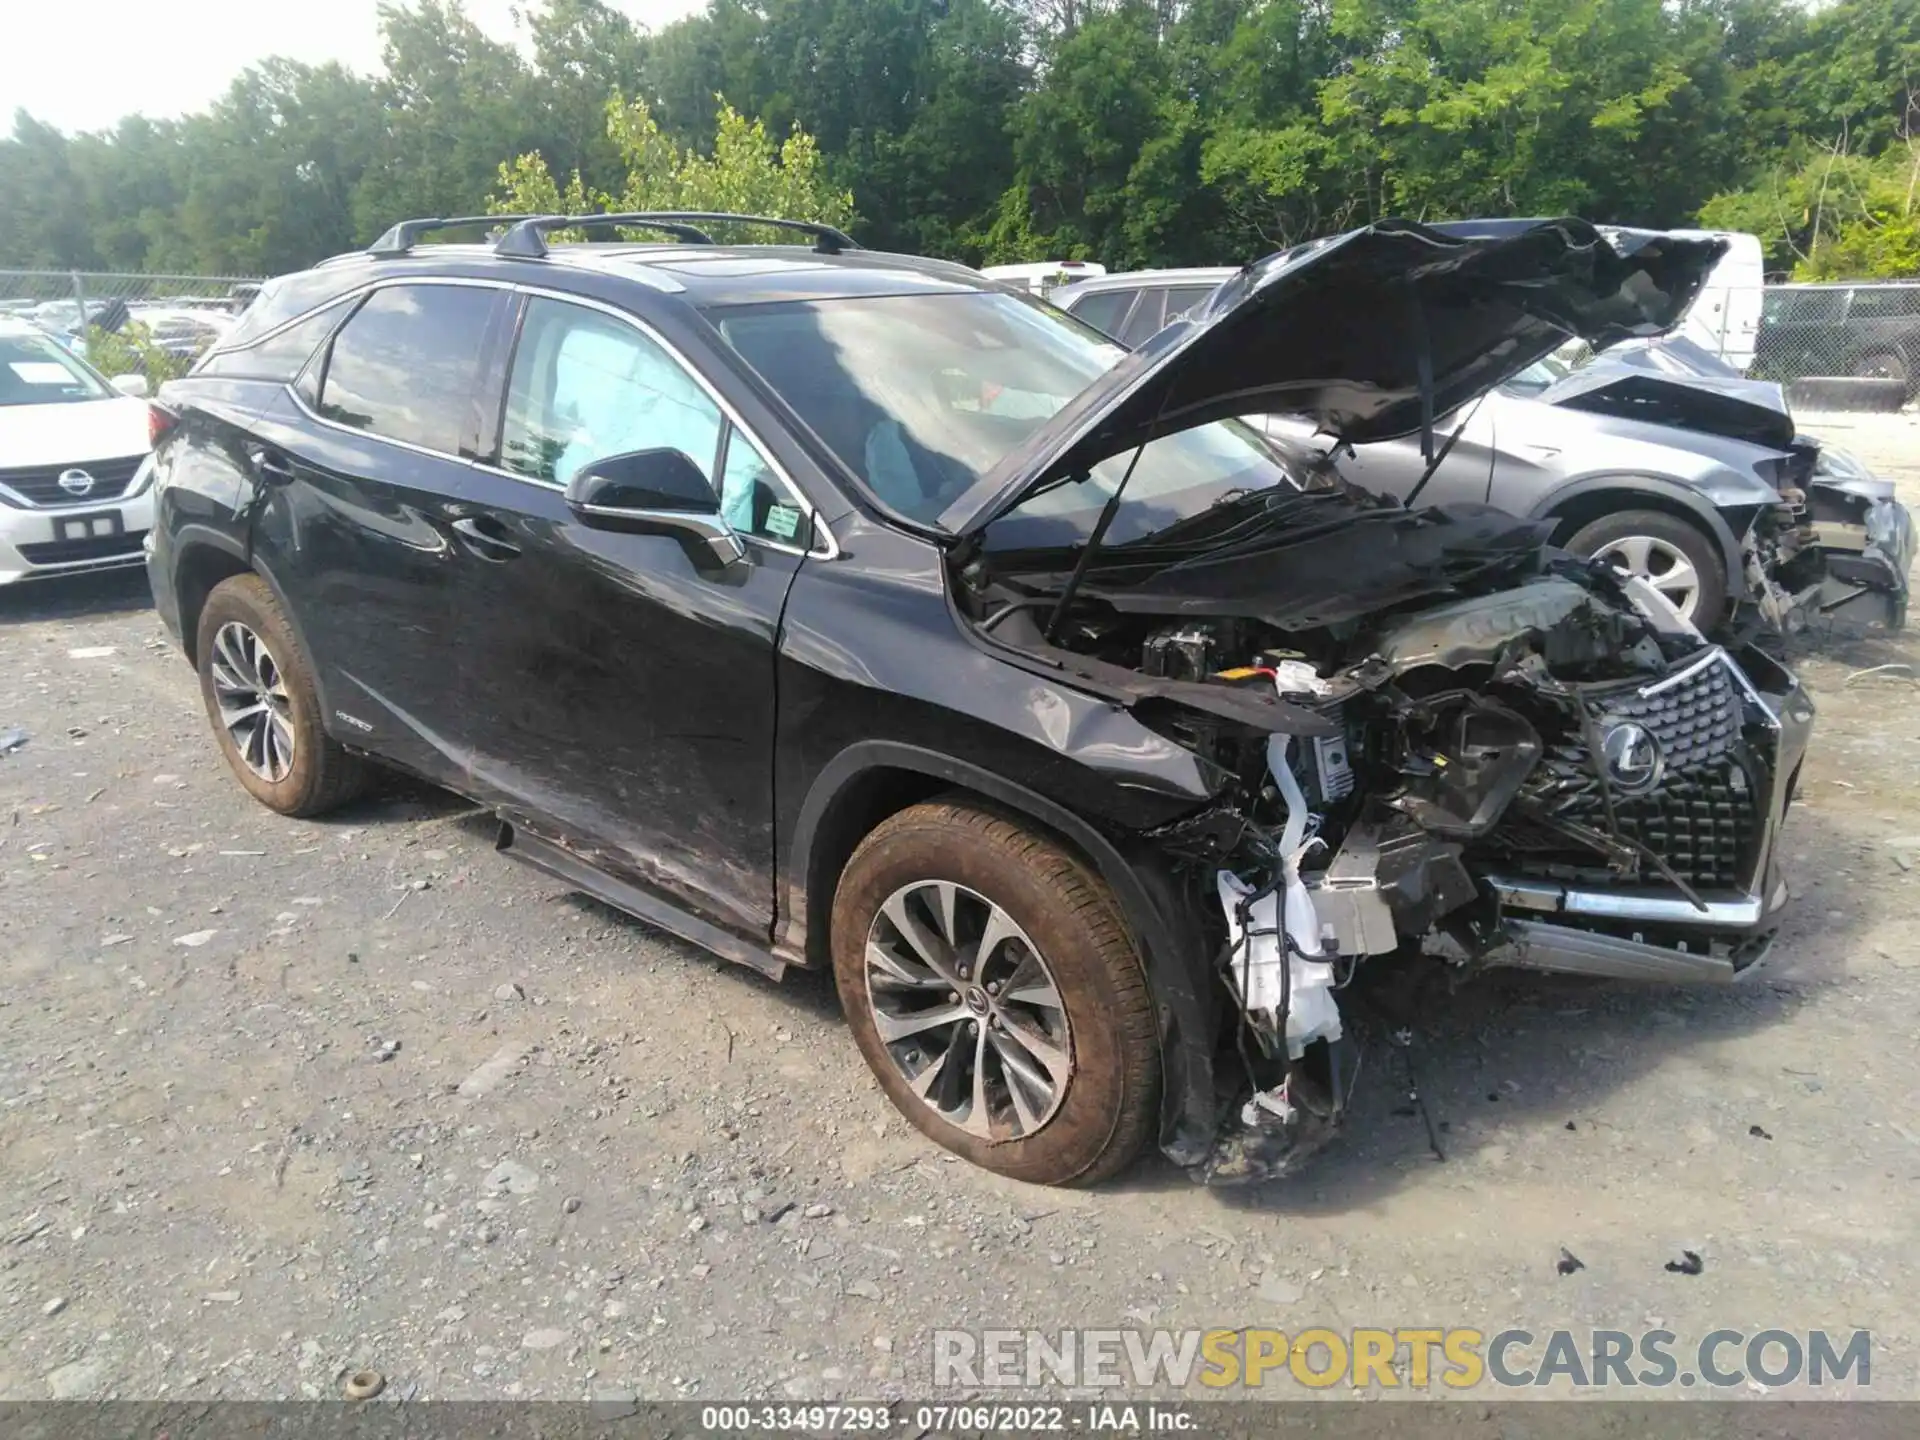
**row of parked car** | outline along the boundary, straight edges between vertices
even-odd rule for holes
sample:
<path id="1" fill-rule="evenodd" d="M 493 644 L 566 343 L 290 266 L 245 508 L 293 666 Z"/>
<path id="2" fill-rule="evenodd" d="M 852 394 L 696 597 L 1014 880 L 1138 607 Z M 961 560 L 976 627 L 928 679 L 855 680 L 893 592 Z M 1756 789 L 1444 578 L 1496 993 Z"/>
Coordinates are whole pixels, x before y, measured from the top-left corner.
<path id="1" fill-rule="evenodd" d="M 70 298 L 36 302 L 30 301 L 0 302 L 0 319 L 29 324 L 59 339 L 70 348 L 85 355 L 90 331 L 98 330 L 110 334 L 136 332 L 149 344 L 177 360 L 190 362 L 217 343 L 231 327 L 243 300 L 232 296 L 215 299 L 123 300 L 113 296 L 82 301 Z"/>

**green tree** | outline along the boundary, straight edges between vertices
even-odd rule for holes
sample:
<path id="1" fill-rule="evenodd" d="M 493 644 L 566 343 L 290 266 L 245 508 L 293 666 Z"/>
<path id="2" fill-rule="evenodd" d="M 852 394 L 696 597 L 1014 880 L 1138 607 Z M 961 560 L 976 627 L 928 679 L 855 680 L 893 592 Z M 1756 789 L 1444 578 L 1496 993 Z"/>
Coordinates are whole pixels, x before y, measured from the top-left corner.
<path id="1" fill-rule="evenodd" d="M 496 188 L 488 202 L 489 213 L 583 214 L 597 211 L 695 210 L 767 215 L 821 221 L 843 226 L 853 222 L 852 195 L 828 181 L 819 149 L 811 137 L 797 128 L 777 144 L 761 121 L 750 121 L 722 101 L 717 114 L 711 154 L 681 148 L 663 132 L 644 101 L 624 101 L 616 95 L 606 106 L 606 130 L 626 170 L 619 191 L 612 193 L 589 187 L 576 169 L 561 183 L 539 153 L 524 154 L 498 167 Z M 790 241 L 790 231 L 776 237 Z"/>
<path id="2" fill-rule="evenodd" d="M 102 133 L 68 137 L 24 114 L 0 147 L 0 262 L 25 267 L 279 271 L 367 241 L 401 216 L 478 211 L 488 201 L 570 211 L 608 204 L 738 206 L 862 220 L 875 245 L 979 260 L 1083 256 L 1119 266 L 1234 261 L 1376 217 L 1564 213 L 1659 226 L 1703 220 L 1762 233 L 1779 271 L 1912 274 L 1913 148 L 1919 138 L 1920 0 L 1296 0 L 716 0 L 655 34 L 640 29 L 610 0 L 531 0 L 517 15 L 525 48 L 488 37 L 456 0 L 399 0 L 382 8 L 384 66 L 372 77 L 273 59 L 249 68 L 204 112 L 156 124 L 133 117 Z"/>

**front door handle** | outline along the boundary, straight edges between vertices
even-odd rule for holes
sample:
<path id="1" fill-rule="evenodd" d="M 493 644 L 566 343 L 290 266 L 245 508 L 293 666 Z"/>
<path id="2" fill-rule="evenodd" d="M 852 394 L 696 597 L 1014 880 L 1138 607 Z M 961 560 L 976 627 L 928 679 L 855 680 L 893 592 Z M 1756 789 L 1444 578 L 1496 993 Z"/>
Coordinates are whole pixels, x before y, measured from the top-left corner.
<path id="1" fill-rule="evenodd" d="M 464 517 L 453 522 L 451 527 L 464 543 L 466 548 L 481 559 L 496 562 L 504 562 L 520 555 L 521 549 L 507 538 L 499 522 L 483 517 Z"/>
<path id="2" fill-rule="evenodd" d="M 278 453 L 265 447 L 254 447 L 248 453 L 249 461 L 260 478 L 273 484 L 291 484 L 296 477 L 289 462 Z"/>

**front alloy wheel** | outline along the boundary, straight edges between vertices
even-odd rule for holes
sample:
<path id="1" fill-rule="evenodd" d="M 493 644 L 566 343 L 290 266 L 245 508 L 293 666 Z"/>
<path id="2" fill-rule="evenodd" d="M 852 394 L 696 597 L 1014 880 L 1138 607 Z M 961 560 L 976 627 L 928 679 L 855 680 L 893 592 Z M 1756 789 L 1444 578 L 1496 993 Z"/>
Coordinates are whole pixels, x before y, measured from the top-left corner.
<path id="1" fill-rule="evenodd" d="M 1699 572 L 1689 558 L 1672 542 L 1650 535 L 1632 535 L 1620 539 L 1598 551 L 1594 557 L 1605 561 L 1621 572 L 1644 580 L 1663 595 L 1690 622 L 1699 608 L 1701 583 Z"/>
<path id="2" fill-rule="evenodd" d="M 1718 542 L 1704 529 L 1671 512 L 1633 508 L 1600 516 L 1567 538 L 1564 547 L 1575 554 L 1604 561 L 1617 571 L 1645 580 L 1698 629 L 1709 634 L 1721 624 L 1728 608 L 1727 577 Z"/>
<path id="3" fill-rule="evenodd" d="M 1053 1117 L 1066 1093 L 1073 1071 L 1071 1034 L 1056 980 L 1037 948 L 1003 909 L 971 889 L 950 881 L 925 881 L 904 886 L 887 899 L 873 919 L 866 947 L 866 992 L 874 1027 L 911 1092 L 944 1121 L 976 1137 L 1004 1140 L 1035 1134 Z"/>
<path id="4" fill-rule="evenodd" d="M 1113 1174 L 1133 1160 L 1154 1131 L 1160 1082 L 1159 1031 L 1146 976 L 1113 894 L 1088 862 L 1053 835 L 970 799 L 960 797 L 911 806 L 882 821 L 854 850 L 832 897 L 832 953 L 837 993 L 861 1054 L 901 1116 L 936 1143 L 987 1169 L 1035 1184 L 1088 1184 Z"/>

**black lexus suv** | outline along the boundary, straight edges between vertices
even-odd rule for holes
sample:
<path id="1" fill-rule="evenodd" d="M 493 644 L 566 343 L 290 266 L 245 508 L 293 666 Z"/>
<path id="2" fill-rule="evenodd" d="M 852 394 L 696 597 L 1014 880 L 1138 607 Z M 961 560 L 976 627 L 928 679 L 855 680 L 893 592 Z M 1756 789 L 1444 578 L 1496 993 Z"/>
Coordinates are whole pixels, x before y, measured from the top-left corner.
<path id="1" fill-rule="evenodd" d="M 1547 548 L 1541 526 L 1476 504 L 1415 509 L 1363 493 L 1231 417 L 1288 410 L 1353 444 L 1416 433 L 1438 463 L 1433 421 L 1576 335 L 1598 345 L 1671 326 L 1717 255 L 1718 243 L 1557 222 L 1487 238 L 1389 222 L 1253 266 L 1130 356 L 1062 313 L 951 263 L 866 252 L 831 227 L 777 221 L 799 244 L 714 244 L 709 231 L 744 218 L 659 213 L 592 220 L 600 241 L 560 244 L 561 217 L 520 217 L 484 243 L 421 244 L 454 221 L 406 221 L 369 249 L 269 283 L 222 345 L 165 390 L 150 567 L 159 612 L 197 670 L 215 737 L 242 786 L 279 813 L 309 817 L 353 797 L 376 766 L 414 772 L 498 812 L 500 850 L 713 952 L 768 972 L 831 966 L 856 1043 L 890 1098 L 925 1135 L 983 1166 L 1042 1183 L 1090 1182 L 1118 1171 L 1149 1141 L 1204 1180 L 1279 1175 L 1334 1133 L 1355 1072 L 1339 992 L 1363 963 L 1436 975 L 1494 965 L 1673 980 L 1730 981 L 1764 951 L 1787 895 L 1773 856 L 1813 714 L 1795 679 L 1762 654 L 1712 646 L 1646 585 Z"/>

